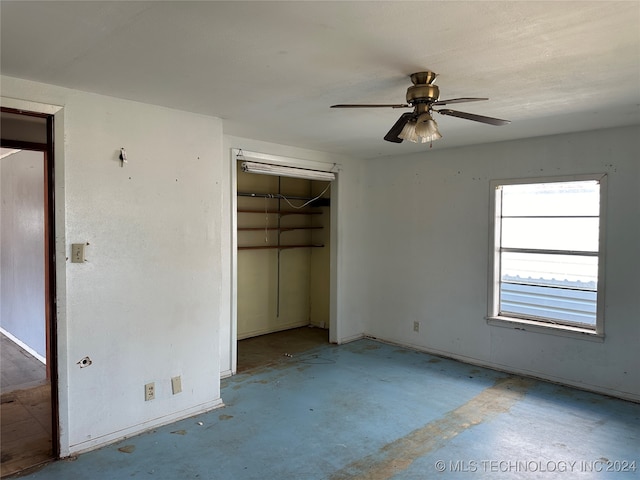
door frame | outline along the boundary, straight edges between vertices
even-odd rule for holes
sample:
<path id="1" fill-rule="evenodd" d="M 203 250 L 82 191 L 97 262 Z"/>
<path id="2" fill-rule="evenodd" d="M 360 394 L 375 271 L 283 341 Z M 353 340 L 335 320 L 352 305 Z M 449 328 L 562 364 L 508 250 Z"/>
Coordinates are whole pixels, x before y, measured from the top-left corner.
<path id="1" fill-rule="evenodd" d="M 54 112 L 48 112 L 25 110 L 19 108 L 5 107 L 4 98 L 0 110 L 3 112 L 26 116 L 44 118 L 46 122 L 46 143 L 40 143 L 0 138 L 1 147 L 42 152 L 44 157 L 44 221 L 45 243 L 45 319 L 46 345 L 46 373 L 51 387 L 52 451 L 53 458 L 60 458 L 60 427 L 58 390 L 58 360 L 57 323 L 56 252 L 55 175 L 55 149 Z"/>
<path id="2" fill-rule="evenodd" d="M 340 343 L 338 308 L 338 265 L 339 253 L 338 249 L 339 201 L 340 174 L 341 166 L 335 163 L 309 160 L 257 152 L 235 147 L 231 147 L 229 152 L 230 182 L 230 197 L 231 223 L 230 227 L 231 239 L 231 290 L 230 313 L 230 370 L 221 372 L 222 377 L 237 374 L 237 298 L 238 284 L 237 261 L 237 167 L 238 157 L 246 156 L 257 162 L 312 170 L 331 171 L 336 174 L 336 179 L 332 181 L 330 209 L 330 290 L 330 306 L 329 339 L 331 343 Z"/>

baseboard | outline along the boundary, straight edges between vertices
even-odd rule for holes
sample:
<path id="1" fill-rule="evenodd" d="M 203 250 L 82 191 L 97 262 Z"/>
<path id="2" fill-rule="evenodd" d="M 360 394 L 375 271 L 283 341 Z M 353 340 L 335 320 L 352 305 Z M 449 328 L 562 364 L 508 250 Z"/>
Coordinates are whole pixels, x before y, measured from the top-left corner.
<path id="1" fill-rule="evenodd" d="M 363 333 L 361 333 L 355 335 L 338 339 L 336 343 L 337 345 L 341 345 L 353 342 L 365 338 L 369 338 L 374 339 L 374 337 L 369 337 Z"/>
<path id="2" fill-rule="evenodd" d="M 370 335 L 364 335 L 365 338 L 396 346 L 407 348 L 429 354 L 458 361 L 464 363 L 510 374 L 520 375 L 539 380 L 570 387 L 590 392 L 617 398 L 636 403 L 640 403 L 640 396 L 633 393 L 597 386 L 550 375 L 542 374 L 539 372 L 515 368 L 505 365 L 494 363 L 486 362 L 470 357 L 454 354 L 436 349 L 410 344 L 406 344 Z"/>
<path id="3" fill-rule="evenodd" d="M 46 366 L 46 358 L 41 355 L 28 345 L 0 326 L 0 332 L 27 352 Z"/>
<path id="4" fill-rule="evenodd" d="M 238 334 L 237 340 L 242 340 L 258 336 L 279 332 L 296 328 L 304 327 L 309 325 L 309 322 L 297 322 L 289 324 L 280 326 L 275 329 L 262 329 L 256 330 L 242 334 Z"/>
<path id="5" fill-rule="evenodd" d="M 87 452 L 146 432 L 152 429 L 173 423 L 193 416 L 211 411 L 224 406 L 221 397 L 216 400 L 211 401 L 177 412 L 139 424 L 76 444 L 70 445 L 69 450 L 71 456 Z"/>

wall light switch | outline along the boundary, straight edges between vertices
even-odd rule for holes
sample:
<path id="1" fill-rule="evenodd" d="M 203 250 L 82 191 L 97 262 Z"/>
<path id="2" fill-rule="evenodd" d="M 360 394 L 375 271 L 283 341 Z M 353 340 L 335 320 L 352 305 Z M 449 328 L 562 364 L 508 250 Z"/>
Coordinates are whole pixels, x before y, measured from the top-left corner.
<path id="1" fill-rule="evenodd" d="M 72 244 L 72 248 L 71 263 L 85 263 L 85 245 L 87 244 L 81 243 Z"/>
<path id="2" fill-rule="evenodd" d="M 171 381 L 172 387 L 172 392 L 174 395 L 181 392 L 182 390 L 181 381 L 181 377 L 179 376 L 175 376 L 177 377 L 172 377 Z"/>

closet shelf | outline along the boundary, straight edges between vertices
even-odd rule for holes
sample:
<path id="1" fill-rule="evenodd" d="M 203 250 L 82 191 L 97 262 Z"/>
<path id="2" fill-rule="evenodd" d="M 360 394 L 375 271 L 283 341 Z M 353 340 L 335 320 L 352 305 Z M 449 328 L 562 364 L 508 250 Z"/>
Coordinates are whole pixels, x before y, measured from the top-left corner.
<path id="1" fill-rule="evenodd" d="M 237 212 L 240 213 L 270 214 L 291 215 L 316 215 L 324 213 L 320 211 L 310 211 L 288 210 L 266 210 L 268 211 L 257 209 L 238 209 Z"/>
<path id="2" fill-rule="evenodd" d="M 325 245 L 302 244 L 300 245 L 271 245 L 249 246 L 238 246 L 237 249 L 240 250 L 249 250 L 270 249 L 277 249 L 282 250 L 286 249 L 307 248 L 323 248 Z"/>
<path id="3" fill-rule="evenodd" d="M 324 228 L 321 226 L 292 226 L 288 227 L 240 227 L 236 230 L 241 231 L 258 231 L 271 230 L 284 232 L 286 231 L 299 230 L 320 229 Z"/>

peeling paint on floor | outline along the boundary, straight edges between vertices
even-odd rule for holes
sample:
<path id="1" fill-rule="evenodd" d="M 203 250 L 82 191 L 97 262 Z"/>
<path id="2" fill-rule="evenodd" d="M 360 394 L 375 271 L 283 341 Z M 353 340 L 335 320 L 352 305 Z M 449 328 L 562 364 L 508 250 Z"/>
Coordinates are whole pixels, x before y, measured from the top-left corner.
<path id="1" fill-rule="evenodd" d="M 409 467 L 415 459 L 445 445 L 447 441 L 465 430 L 508 410 L 525 395 L 526 391 L 533 385 L 535 381 L 517 377 L 508 377 L 497 381 L 494 386 L 490 387 L 458 408 L 448 413 L 444 417 L 429 423 L 405 436 L 385 445 L 376 452 L 349 465 L 331 476 L 329 480 L 356 480 L 360 479 L 375 480 L 385 480 L 390 478 Z"/>

